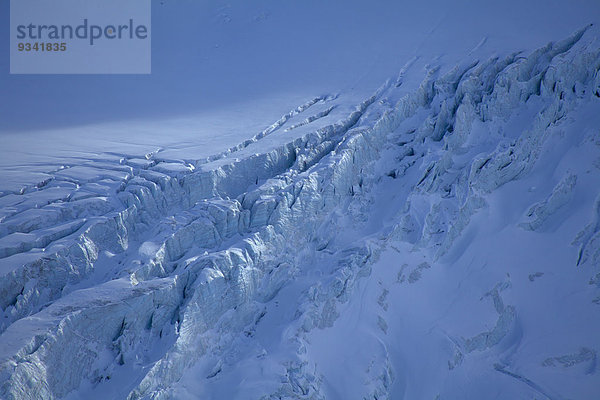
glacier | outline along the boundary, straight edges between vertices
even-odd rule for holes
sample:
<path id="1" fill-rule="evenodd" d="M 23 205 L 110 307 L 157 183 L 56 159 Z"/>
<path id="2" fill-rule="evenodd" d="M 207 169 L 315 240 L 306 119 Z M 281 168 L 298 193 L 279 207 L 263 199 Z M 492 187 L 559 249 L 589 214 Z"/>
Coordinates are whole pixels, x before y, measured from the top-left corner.
<path id="1" fill-rule="evenodd" d="M 360 101 L 345 93 L 327 93 L 304 100 L 248 139 L 201 157 L 176 157 L 164 152 L 102 152 L 44 172 L 41 180 L 16 187 L 11 182 L 0 189 L 0 397 L 8 399 L 318 399 L 595 398 L 600 392 L 596 360 L 600 345 L 600 191 L 600 30 L 588 25 L 567 38 L 531 51 L 460 60 L 452 68 L 411 59 L 397 74 Z"/>

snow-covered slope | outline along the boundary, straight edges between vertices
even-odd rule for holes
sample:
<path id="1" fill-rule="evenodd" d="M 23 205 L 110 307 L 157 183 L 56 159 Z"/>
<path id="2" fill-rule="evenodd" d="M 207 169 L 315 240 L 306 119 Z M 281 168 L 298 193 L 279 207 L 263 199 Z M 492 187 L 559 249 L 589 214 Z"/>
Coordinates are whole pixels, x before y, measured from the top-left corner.
<path id="1" fill-rule="evenodd" d="M 121 77 L 0 76 L 4 90 L 13 93 L 0 101 L 0 399 L 454 399 L 592 399 L 600 396 L 598 364 L 600 337 L 600 28 L 584 24 L 600 15 L 595 1 L 417 2 L 315 2 L 166 0 L 153 3 L 153 75 L 137 79 Z"/>
<path id="2" fill-rule="evenodd" d="M 419 83 L 405 78 L 416 66 L 413 59 L 373 94 L 354 106 L 344 95 L 327 94 L 307 99 L 246 141 L 197 158 L 191 145 L 181 158 L 152 154 L 136 158 L 124 152 L 105 153 L 45 174 L 41 182 L 1 196 L 0 263 L 1 277 L 0 396 L 7 399 L 70 398 L 344 399 L 485 398 L 594 398 L 600 391 L 596 360 L 600 345 L 600 196 L 600 52 L 598 28 L 588 27 L 566 39 L 525 54 L 517 53 L 483 59 L 465 58 L 452 69 L 429 63 Z"/>
<path id="3" fill-rule="evenodd" d="M 48 172 L 112 153 L 139 157 L 149 153 L 172 159 L 200 159 L 246 140 L 292 109 L 315 97 L 330 94 L 341 94 L 345 104 L 358 104 L 409 61 L 416 60 L 406 74 L 405 85 L 419 85 L 423 65 L 435 64 L 446 70 L 465 59 L 484 59 L 517 51 L 530 51 L 550 41 L 560 40 L 589 23 L 600 22 L 600 7 L 597 0 L 526 0 L 483 1 L 399 0 L 290 1 L 268 0 L 152 0 L 152 74 L 147 76 L 113 75 L 9 75 L 9 23 L 0 24 L 0 35 L 8 39 L 0 42 L 0 129 L 0 192 L 18 192 L 24 185 L 34 185 L 48 178 Z M 10 1 L 0 1 L 0 14 L 8 19 Z"/>

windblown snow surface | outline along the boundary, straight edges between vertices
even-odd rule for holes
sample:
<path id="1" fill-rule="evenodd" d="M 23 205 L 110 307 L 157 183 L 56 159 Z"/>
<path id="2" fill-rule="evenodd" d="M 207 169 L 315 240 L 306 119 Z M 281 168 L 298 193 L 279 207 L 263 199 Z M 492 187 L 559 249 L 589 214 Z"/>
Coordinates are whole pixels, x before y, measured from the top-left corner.
<path id="1" fill-rule="evenodd" d="M 336 93 L 311 96 L 244 142 L 196 159 L 191 144 L 179 159 L 166 152 L 101 152 L 43 172 L 43 180 L 14 189 L 12 180 L 0 196 L 0 398 L 10 399 L 600 399 L 600 377 L 597 365 L 600 345 L 600 30 L 590 25 L 567 38 L 526 53 L 516 52 L 480 59 L 469 57 L 448 68 L 411 59 L 373 94 L 356 103 Z"/>

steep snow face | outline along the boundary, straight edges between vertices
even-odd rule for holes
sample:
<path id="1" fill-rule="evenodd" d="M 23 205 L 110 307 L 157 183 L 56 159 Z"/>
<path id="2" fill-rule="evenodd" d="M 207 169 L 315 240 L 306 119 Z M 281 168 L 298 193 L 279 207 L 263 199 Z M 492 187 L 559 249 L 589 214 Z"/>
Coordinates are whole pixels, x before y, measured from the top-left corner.
<path id="1" fill-rule="evenodd" d="M 405 82 L 413 62 L 355 107 L 342 95 L 322 95 L 305 101 L 244 142 L 200 158 L 138 157 L 115 153 L 49 172 L 40 183 L 0 196 L 0 301 L 0 396 L 7 399 L 68 398 L 304 398 L 308 399 L 383 398 L 589 398 L 600 391 L 597 375 L 600 287 L 600 71 L 599 31 L 590 27 L 530 53 L 464 61 L 447 71 L 429 64 L 420 85 Z"/>

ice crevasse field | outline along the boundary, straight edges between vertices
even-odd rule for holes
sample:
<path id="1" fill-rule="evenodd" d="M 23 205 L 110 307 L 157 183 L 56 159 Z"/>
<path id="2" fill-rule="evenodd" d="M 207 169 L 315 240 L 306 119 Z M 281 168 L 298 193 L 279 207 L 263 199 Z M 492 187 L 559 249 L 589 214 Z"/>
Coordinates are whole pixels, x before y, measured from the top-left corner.
<path id="1" fill-rule="evenodd" d="M 152 75 L 9 75 L 5 39 L 0 57 L 0 399 L 516 399 L 600 399 L 600 3 L 594 0 L 420 1 L 220 1 L 164 0 L 152 2 Z M 0 15 L 8 16 L 8 1 L 2 1 Z"/>

